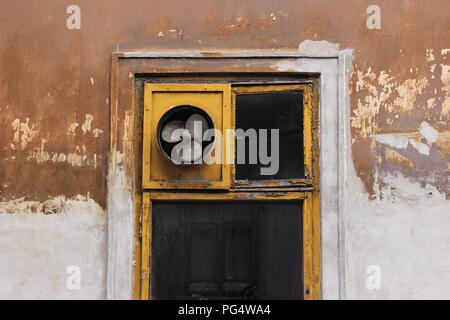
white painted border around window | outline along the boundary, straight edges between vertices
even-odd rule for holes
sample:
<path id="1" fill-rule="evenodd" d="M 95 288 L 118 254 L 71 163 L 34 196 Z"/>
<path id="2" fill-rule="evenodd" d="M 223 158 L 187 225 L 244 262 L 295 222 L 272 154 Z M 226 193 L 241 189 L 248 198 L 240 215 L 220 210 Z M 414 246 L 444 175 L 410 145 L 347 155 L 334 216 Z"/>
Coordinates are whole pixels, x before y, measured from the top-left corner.
<path id="1" fill-rule="evenodd" d="M 319 125 L 320 129 L 321 179 L 321 207 L 322 299 L 346 299 L 346 281 L 347 277 L 345 256 L 346 250 L 345 225 L 346 212 L 345 193 L 347 170 L 351 158 L 350 153 L 349 98 L 348 77 L 351 73 L 352 53 L 348 50 L 341 51 L 309 53 L 293 52 L 261 52 L 257 51 L 239 52 L 217 52 L 213 53 L 193 52 L 127 52 L 113 54 L 113 59 L 124 58 L 171 58 L 175 59 L 216 58 L 274 58 L 276 67 L 280 72 L 293 71 L 299 74 L 320 74 L 319 98 L 320 112 Z M 108 250 L 107 299 L 130 299 L 133 294 L 133 268 L 134 222 L 133 193 L 126 188 L 124 183 L 125 175 L 123 166 L 117 163 L 115 144 L 111 144 L 108 172 Z M 117 126 L 111 126 L 111 136 L 117 136 Z M 112 73 L 112 82 L 117 80 Z M 113 106 L 113 97 L 111 97 L 111 109 Z"/>

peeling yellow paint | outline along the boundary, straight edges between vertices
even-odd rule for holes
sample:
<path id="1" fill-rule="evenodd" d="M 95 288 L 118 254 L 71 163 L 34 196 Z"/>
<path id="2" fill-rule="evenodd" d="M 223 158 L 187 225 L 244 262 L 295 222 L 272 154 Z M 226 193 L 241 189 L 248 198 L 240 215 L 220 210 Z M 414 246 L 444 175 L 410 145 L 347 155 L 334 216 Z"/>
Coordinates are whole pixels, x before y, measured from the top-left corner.
<path id="1" fill-rule="evenodd" d="M 76 122 L 72 123 L 69 127 L 68 132 L 69 135 L 75 135 L 75 132 L 76 128 L 80 125 Z"/>
<path id="2" fill-rule="evenodd" d="M 12 150 L 16 150 L 16 145 L 20 143 L 21 150 L 25 149 L 28 143 L 30 143 L 37 134 L 39 132 L 35 128 L 35 124 L 30 124 L 30 119 L 27 117 L 25 122 L 20 122 L 20 119 L 15 119 L 11 125 L 14 132 L 13 143 L 9 144 Z"/>
<path id="3" fill-rule="evenodd" d="M 394 150 L 389 148 L 387 148 L 385 152 L 385 159 L 388 161 L 399 164 L 404 165 L 411 168 L 415 168 L 414 167 L 411 161 Z"/>
<path id="4" fill-rule="evenodd" d="M 359 134 L 364 138 L 373 136 L 376 124 L 375 117 L 379 112 L 382 106 L 386 107 L 388 104 L 388 100 L 391 96 L 394 90 L 395 85 L 394 78 L 389 76 L 388 72 L 381 71 L 378 77 L 370 68 L 364 73 L 360 71 L 357 72 L 356 91 L 367 91 L 368 93 L 363 102 L 359 98 L 357 104 L 358 108 L 353 111 L 353 115 L 351 118 L 351 127 L 360 129 Z M 377 90 L 377 86 L 372 83 L 376 80 L 380 87 Z"/>
<path id="5" fill-rule="evenodd" d="M 119 164 L 123 162 L 124 156 L 122 152 L 118 151 L 116 151 L 116 163 Z"/>
<path id="6" fill-rule="evenodd" d="M 64 196 L 60 196 L 54 197 L 42 202 L 36 201 L 25 200 L 25 198 L 20 198 L 2 202 L 0 202 L 0 213 L 15 213 L 20 212 L 20 213 L 43 214 L 58 214 L 63 212 L 72 207 L 87 209 L 87 212 L 100 212 L 104 213 L 104 210 L 92 199 L 90 198 L 89 193 L 86 195 L 77 195 L 71 198 L 67 198 Z"/>
<path id="7" fill-rule="evenodd" d="M 59 162 L 65 162 L 67 160 L 67 156 L 65 154 L 61 153 L 60 153 L 57 160 Z"/>
<path id="8" fill-rule="evenodd" d="M 398 93 L 399 97 L 395 99 L 394 105 L 402 109 L 402 110 L 406 110 L 410 112 L 413 110 L 417 95 L 421 94 L 428 84 L 428 80 L 425 78 L 419 80 L 415 79 L 409 79 L 405 81 L 400 85 L 397 88 Z"/>
<path id="9" fill-rule="evenodd" d="M 91 130 L 91 126 L 92 120 L 95 118 L 90 114 L 86 114 L 86 119 L 83 125 L 82 126 L 82 130 L 84 134 L 85 134 Z"/>
<path id="10" fill-rule="evenodd" d="M 434 65 L 431 65 L 430 70 L 431 73 L 434 73 L 435 72 L 436 64 L 432 64 Z M 434 76 L 433 74 L 432 77 Z"/>
<path id="11" fill-rule="evenodd" d="M 47 141 L 46 139 L 42 139 L 41 142 L 41 146 L 38 148 L 36 148 L 32 151 L 27 159 L 27 160 L 34 159 L 39 163 L 42 163 L 50 160 L 51 159 L 51 155 L 48 152 L 44 151 L 45 145 Z"/>
<path id="12" fill-rule="evenodd" d="M 445 92 L 446 93 L 444 102 L 442 104 L 441 119 L 446 120 L 442 118 L 446 118 L 447 122 L 450 114 L 450 65 L 443 65 L 442 63 L 441 68 L 442 66 L 441 80 L 443 84 L 443 86 L 441 90 Z"/>
<path id="13" fill-rule="evenodd" d="M 394 125 L 396 119 L 410 115 L 414 108 L 422 108 L 433 109 L 442 105 L 441 117 L 440 118 L 443 124 L 447 123 L 450 112 L 450 66 L 441 63 L 442 74 L 440 78 L 442 82 L 441 92 L 445 92 L 445 97 L 440 96 L 438 91 L 435 87 L 434 96 L 429 96 L 431 92 L 425 91 L 430 84 L 428 79 L 433 79 L 437 64 L 433 64 L 430 69 L 431 74 L 430 77 L 412 78 L 400 81 L 385 71 L 381 71 L 377 74 L 370 67 L 365 70 L 357 70 L 355 73 L 355 87 L 358 97 L 356 102 L 357 108 L 352 111 L 351 120 L 351 127 L 357 129 L 355 141 L 359 138 L 371 138 L 375 134 L 379 127 L 389 127 Z M 418 97 L 425 94 L 428 94 L 426 104 L 418 106 L 417 103 Z M 437 60 L 430 48 L 426 53 L 426 57 L 428 62 Z M 377 116 L 383 111 L 382 118 Z M 432 119 L 424 117 L 428 121 Z"/>
<path id="14" fill-rule="evenodd" d="M 26 159 L 29 161 L 33 160 L 40 164 L 50 161 L 54 163 L 67 163 L 75 167 L 88 166 L 97 167 L 97 154 L 89 155 L 86 153 L 86 149 L 83 145 L 82 147 L 76 146 L 76 151 L 72 153 L 67 154 L 55 152 L 49 152 L 45 150 L 45 145 L 48 141 L 45 139 L 41 139 L 41 146 L 31 151 Z"/>
<path id="15" fill-rule="evenodd" d="M 398 133 L 380 134 L 375 136 L 376 138 L 382 136 L 390 136 L 394 139 L 391 144 L 387 143 L 380 139 L 376 140 L 381 143 L 394 147 L 404 149 L 409 143 L 420 152 L 426 145 L 421 142 L 425 138 L 421 132 L 405 132 L 403 133 Z M 444 158 L 446 154 L 450 153 L 450 131 L 444 131 L 439 133 L 435 142 L 439 150 L 438 151 L 442 158 Z M 432 145 L 434 143 L 428 143 L 428 145 Z"/>
<path id="16" fill-rule="evenodd" d="M 433 53 L 433 49 L 427 49 L 426 52 L 426 60 L 429 62 L 435 61 L 435 57 Z"/>
<path id="17" fill-rule="evenodd" d="M 132 144 L 131 143 L 132 139 L 130 137 L 132 133 L 131 134 L 132 123 L 133 117 L 132 119 L 132 114 L 129 110 L 125 112 L 124 127 L 124 131 L 122 141 L 123 149 L 123 153 L 121 158 L 120 156 L 121 161 L 123 158 L 123 154 L 130 152 L 131 152 L 132 148 Z"/>
<path id="18" fill-rule="evenodd" d="M 67 162 L 69 163 L 73 166 L 82 166 L 83 164 L 83 159 L 81 155 L 73 153 L 71 153 L 67 155 Z"/>
<path id="19" fill-rule="evenodd" d="M 377 159 L 377 163 L 380 165 L 381 165 L 383 161 L 382 157 L 378 155 L 376 158 Z"/>
<path id="20" fill-rule="evenodd" d="M 438 151 L 441 157 L 444 158 L 446 154 L 449 154 L 450 152 L 450 131 L 444 131 L 446 132 L 441 132 L 438 137 L 436 142 L 438 146 L 439 150 Z"/>
<path id="21" fill-rule="evenodd" d="M 84 123 L 81 128 L 84 134 L 86 135 L 87 133 L 91 131 L 92 123 L 93 119 L 94 119 L 92 115 L 88 114 L 86 114 L 86 119 Z M 68 132 L 68 136 L 69 135 L 75 136 L 76 132 L 76 130 L 79 125 L 76 121 L 69 126 Z M 104 131 L 97 128 L 93 130 L 92 129 L 92 134 L 95 138 L 99 137 L 100 134 L 104 132 Z"/>
<path id="22" fill-rule="evenodd" d="M 93 136 L 97 138 L 99 135 L 99 134 L 103 133 L 103 131 L 97 128 L 93 130 Z"/>

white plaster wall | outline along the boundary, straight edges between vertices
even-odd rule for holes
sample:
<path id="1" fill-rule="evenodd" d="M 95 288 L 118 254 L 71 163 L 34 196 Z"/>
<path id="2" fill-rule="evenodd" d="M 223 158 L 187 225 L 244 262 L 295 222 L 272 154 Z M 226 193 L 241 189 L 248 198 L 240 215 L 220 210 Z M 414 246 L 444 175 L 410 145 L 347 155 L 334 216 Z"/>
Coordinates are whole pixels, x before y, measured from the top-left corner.
<path id="1" fill-rule="evenodd" d="M 0 203 L 0 299 L 102 299 L 106 297 L 107 236 L 106 221 L 106 213 L 95 201 L 80 196 L 74 199 L 56 198 L 43 203 L 19 200 Z M 69 290 L 65 284 L 70 274 L 66 273 L 69 265 L 79 265 L 81 272 L 81 285 L 79 290 Z M 56 214 L 45 214 L 41 212 L 51 210 L 55 210 Z M 32 213 L 36 210 L 40 213 Z"/>
<path id="2" fill-rule="evenodd" d="M 386 177 L 389 187 L 382 189 L 377 200 L 369 201 L 360 180 L 350 172 L 346 193 L 348 211 L 346 215 L 346 249 L 347 299 L 450 299 L 450 203 L 433 187 L 427 184 L 424 188 L 402 176 Z M 370 290 L 366 284 L 368 277 L 367 268 L 372 265 L 377 265 L 381 272 L 380 290 Z"/>
<path id="3" fill-rule="evenodd" d="M 450 213 L 448 201 L 435 188 L 428 185 L 424 188 L 400 176 L 390 178 L 389 188 L 382 190 L 383 200 L 368 200 L 361 183 L 355 175 L 351 175 L 348 180 L 346 193 L 348 211 L 346 215 L 346 248 L 345 261 L 347 281 L 346 299 L 450 299 Z M 30 208 L 40 204 L 19 201 L 0 205 L 0 299 L 106 299 L 106 214 L 93 200 L 82 199 L 72 200 L 60 198 L 61 212 L 54 214 L 32 213 Z M 80 265 L 82 278 L 80 290 L 69 290 L 66 286 L 68 275 L 66 269 L 68 265 Z M 365 285 L 368 277 L 367 268 L 372 265 L 380 266 L 381 273 L 381 289 L 372 291 Z M 21 212 L 10 213 L 13 208 Z"/>
<path id="4" fill-rule="evenodd" d="M 370 201 L 353 167 L 349 128 L 347 76 L 351 73 L 351 52 L 336 52 L 337 46 L 320 42 L 317 47 L 333 54 L 316 52 L 315 43 L 309 42 L 299 46 L 301 50 L 318 54 L 319 60 L 311 56 L 281 60 L 274 67 L 281 71 L 313 72 L 321 74 L 321 145 L 322 177 L 327 177 L 322 184 L 322 291 L 324 299 L 450 299 L 450 202 L 434 188 L 428 185 L 424 188 L 402 176 L 385 177 L 385 182 L 388 187 L 380 191 L 377 200 Z M 108 298 L 127 299 L 132 297 L 133 233 L 133 201 L 125 180 L 124 168 L 120 165 L 109 173 L 108 187 L 109 247 L 107 241 L 106 212 L 91 199 L 81 196 L 74 199 L 56 198 L 44 204 L 20 200 L 0 204 L 0 298 L 51 299 L 102 299 L 107 297 L 107 279 L 106 271 L 108 263 Z M 81 290 L 67 290 L 66 283 L 68 276 L 66 270 L 68 265 L 79 265 L 82 272 Z M 368 278 L 367 267 L 377 265 L 381 272 L 381 286 L 379 290 L 370 290 L 366 284 Z M 40 211 L 55 210 L 55 214 L 32 213 Z M 321 59 L 330 54 L 330 60 Z"/>
<path id="5" fill-rule="evenodd" d="M 134 227 L 134 204 L 132 194 L 129 190 L 126 181 L 124 164 L 118 164 L 114 169 L 110 169 L 108 183 L 108 252 L 107 261 L 108 265 L 107 282 L 107 299 L 126 300 L 132 299 L 133 291 L 134 249 L 135 242 Z M 119 159 L 123 156 L 119 155 Z"/>

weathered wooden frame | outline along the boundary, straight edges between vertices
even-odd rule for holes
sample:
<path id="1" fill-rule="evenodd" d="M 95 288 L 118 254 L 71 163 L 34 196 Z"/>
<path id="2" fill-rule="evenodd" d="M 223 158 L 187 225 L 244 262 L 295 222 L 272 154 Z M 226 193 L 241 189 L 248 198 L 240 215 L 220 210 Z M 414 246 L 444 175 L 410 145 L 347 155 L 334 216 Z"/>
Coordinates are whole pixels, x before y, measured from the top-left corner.
<path id="1" fill-rule="evenodd" d="M 320 299 L 320 294 L 320 195 L 318 183 L 320 174 L 318 165 L 319 161 L 317 130 L 312 130 L 313 127 L 317 128 L 318 116 L 317 82 L 313 80 L 309 83 L 299 84 L 292 84 L 288 82 L 283 84 L 269 84 L 262 79 L 252 85 L 243 87 L 233 86 L 233 96 L 227 98 L 233 101 L 232 105 L 224 115 L 223 122 L 224 128 L 235 127 L 235 94 L 246 93 L 273 92 L 302 91 L 304 97 L 302 106 L 304 114 L 303 125 L 304 134 L 305 179 L 301 179 L 286 181 L 272 181 L 268 183 L 257 184 L 234 180 L 234 163 L 230 174 L 228 169 L 228 186 L 230 178 L 234 183 L 229 192 L 221 193 L 190 193 L 186 190 L 181 193 L 176 191 L 160 192 L 168 186 L 163 184 L 160 191 L 152 190 L 153 184 L 148 184 L 145 179 L 142 180 L 143 200 L 140 216 L 141 222 L 141 238 L 135 241 L 141 241 L 141 269 L 135 268 L 135 277 L 140 277 L 140 286 L 135 285 L 135 298 L 148 299 L 151 291 L 150 274 L 152 204 L 152 200 L 174 201 L 179 200 L 202 201 L 225 200 L 257 200 L 261 201 L 272 200 L 280 201 L 304 199 L 303 212 L 303 250 L 304 272 L 302 276 L 304 284 L 304 299 Z M 150 106 L 145 101 L 150 101 L 149 90 L 144 90 L 144 126 L 143 138 L 135 135 L 135 145 L 143 144 L 143 165 L 142 175 L 147 176 L 150 169 L 149 152 L 148 146 L 151 139 L 148 124 L 149 118 L 145 116 Z M 180 89 L 188 87 L 194 90 L 198 89 L 203 90 L 204 84 L 190 83 L 186 84 L 172 84 L 152 85 L 157 88 L 161 86 Z M 193 184 L 191 190 L 204 189 L 200 184 Z M 213 89 L 222 85 L 209 84 Z M 248 191 L 253 188 L 261 192 Z M 306 191 L 299 193 L 298 189 Z M 316 158 L 313 166 L 313 158 Z M 314 237 L 314 233 L 319 235 Z"/>
<path id="2" fill-rule="evenodd" d="M 346 150 L 349 146 L 348 75 L 351 71 L 351 51 L 333 51 L 306 53 L 297 51 L 283 52 L 238 51 L 212 52 L 165 52 L 132 51 L 113 53 L 111 63 L 110 132 L 111 138 L 107 180 L 108 242 L 107 298 L 112 299 L 124 299 L 137 298 L 135 287 L 140 285 L 140 279 L 133 275 L 140 272 L 140 255 L 141 247 L 139 239 L 140 230 L 139 223 L 142 195 L 136 179 L 139 175 L 136 156 L 139 152 L 133 142 L 134 136 L 139 134 L 139 127 L 134 127 L 139 116 L 134 113 L 139 103 L 139 95 L 135 90 L 135 77 L 144 74 L 154 75 L 197 74 L 255 74 L 262 73 L 271 74 L 275 77 L 282 75 L 315 75 L 319 77 L 320 113 L 319 119 L 320 155 L 320 184 L 321 231 L 319 235 L 321 242 L 320 254 L 321 258 L 321 297 L 325 299 L 345 298 L 346 293 L 345 234 L 345 197 L 343 196 L 348 159 L 345 159 Z"/>
<path id="3" fill-rule="evenodd" d="M 142 189 L 228 189 L 230 186 L 230 165 L 226 161 L 226 155 L 224 151 L 220 170 L 222 177 L 220 181 L 213 181 L 209 180 L 199 181 L 175 181 L 159 180 L 155 181 L 150 178 L 151 166 L 151 145 L 152 141 L 156 137 L 151 133 L 156 129 L 151 126 L 152 121 L 151 117 L 152 99 L 153 90 L 168 92 L 221 92 L 223 99 L 221 112 L 222 116 L 216 124 L 219 131 L 224 132 L 230 128 L 231 115 L 230 117 L 231 109 L 230 85 L 220 84 L 208 84 L 206 85 L 194 83 L 176 84 L 145 84 L 144 99 L 143 139 L 136 137 L 138 140 L 142 140 L 143 146 L 142 167 Z M 223 143 L 227 144 L 227 138 L 224 134 Z"/>
<path id="4" fill-rule="evenodd" d="M 151 287 L 151 260 L 152 226 L 152 201 L 220 201 L 288 201 L 303 200 L 303 208 L 302 212 L 303 218 L 303 272 L 304 296 L 306 300 L 320 299 L 320 257 L 316 255 L 320 250 L 320 237 L 315 237 L 314 233 L 319 232 L 315 223 L 320 216 L 319 210 L 314 210 L 314 197 L 313 193 L 307 192 L 273 192 L 269 193 L 261 192 L 250 192 L 202 193 L 193 193 L 185 192 L 181 193 L 167 192 L 144 192 L 143 197 L 142 224 L 142 256 L 140 279 L 140 298 L 144 300 L 150 299 Z"/>
<path id="5" fill-rule="evenodd" d="M 318 161 L 319 157 L 318 148 L 319 144 L 316 136 L 316 143 L 313 147 L 313 126 L 317 127 L 318 118 L 317 115 L 313 116 L 313 92 L 314 88 L 313 84 L 268 84 L 263 86 L 255 84 L 254 86 L 236 87 L 232 87 L 232 102 L 233 128 L 236 129 L 235 120 L 234 116 L 236 109 L 235 101 L 238 94 L 251 94 L 273 92 L 303 91 L 303 121 L 304 139 L 303 150 L 305 170 L 305 179 L 275 180 L 258 182 L 245 180 L 237 180 L 235 177 L 235 162 L 231 167 L 231 178 L 233 186 L 245 188 L 261 188 L 284 187 L 291 187 L 300 186 L 307 187 L 313 185 L 313 176 L 312 159 L 315 157 Z M 318 178 L 319 172 L 316 172 Z"/>

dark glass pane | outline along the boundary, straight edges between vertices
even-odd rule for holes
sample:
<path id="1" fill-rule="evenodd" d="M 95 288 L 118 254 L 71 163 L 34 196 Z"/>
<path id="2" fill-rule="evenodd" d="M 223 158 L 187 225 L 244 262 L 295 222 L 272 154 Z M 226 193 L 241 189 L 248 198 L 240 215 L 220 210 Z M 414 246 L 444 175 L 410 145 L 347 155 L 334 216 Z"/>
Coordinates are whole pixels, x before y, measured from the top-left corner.
<path id="1" fill-rule="evenodd" d="M 241 94 L 236 96 L 236 129 L 240 128 L 245 131 L 252 128 L 257 130 L 262 129 L 279 129 L 279 170 L 273 175 L 261 175 L 261 167 L 268 167 L 268 165 L 260 163 L 260 157 L 256 164 L 249 164 L 249 145 L 250 139 L 246 138 L 245 147 L 246 152 L 245 157 L 245 164 L 240 164 L 236 163 L 236 180 L 268 180 L 304 178 L 303 134 L 303 95 L 302 91 L 293 91 L 291 92 L 278 92 L 251 94 Z M 269 156 L 271 153 L 271 136 L 269 133 L 267 143 Z"/>
<path id="2" fill-rule="evenodd" d="M 161 202 L 154 201 L 152 207 L 152 276 L 151 280 L 152 296 L 157 299 L 303 299 L 302 226 L 302 201 L 292 202 Z"/>

